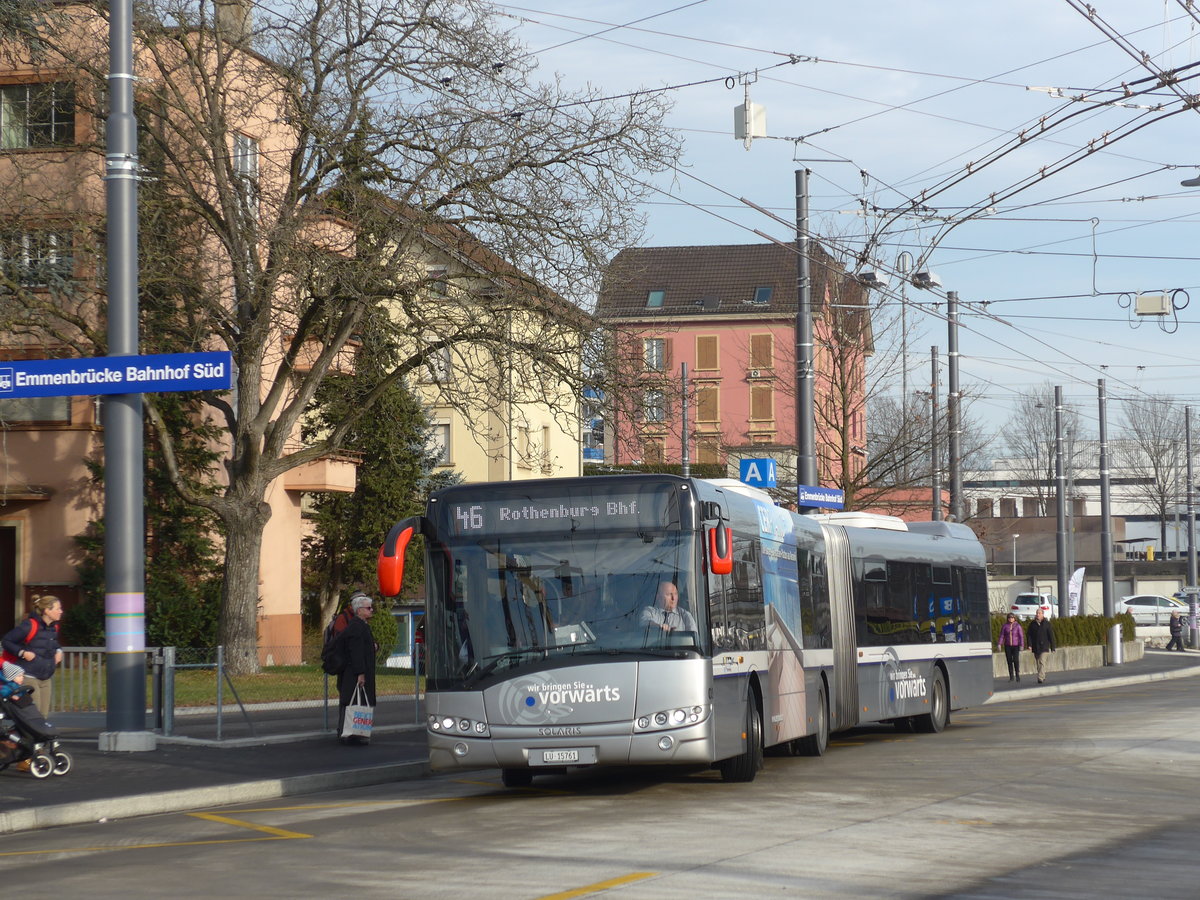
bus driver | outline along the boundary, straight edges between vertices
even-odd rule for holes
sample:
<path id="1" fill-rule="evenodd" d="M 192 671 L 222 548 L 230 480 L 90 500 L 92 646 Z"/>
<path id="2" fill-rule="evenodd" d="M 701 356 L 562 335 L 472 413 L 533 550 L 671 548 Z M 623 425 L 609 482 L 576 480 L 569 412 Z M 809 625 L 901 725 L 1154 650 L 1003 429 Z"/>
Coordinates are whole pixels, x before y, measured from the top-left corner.
<path id="1" fill-rule="evenodd" d="M 641 617 L 641 624 L 648 628 L 656 626 L 663 632 L 682 631 L 697 632 L 697 626 L 693 616 L 687 610 L 678 608 L 679 596 L 678 588 L 673 582 L 663 581 L 659 585 L 654 606 L 644 608 Z"/>

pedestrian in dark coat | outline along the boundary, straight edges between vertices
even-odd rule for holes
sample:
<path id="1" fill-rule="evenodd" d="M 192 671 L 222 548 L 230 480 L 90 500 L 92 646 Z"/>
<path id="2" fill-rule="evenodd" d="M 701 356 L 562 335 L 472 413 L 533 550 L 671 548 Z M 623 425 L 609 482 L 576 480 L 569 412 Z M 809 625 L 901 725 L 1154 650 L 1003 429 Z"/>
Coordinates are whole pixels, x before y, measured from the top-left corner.
<path id="1" fill-rule="evenodd" d="M 1183 629 L 1184 623 L 1178 612 L 1173 611 L 1169 622 L 1170 640 L 1165 648 L 1169 651 L 1176 649 L 1182 652 L 1184 648 L 1182 640 Z"/>
<path id="2" fill-rule="evenodd" d="M 34 595 L 32 613 L 3 636 L 0 643 L 3 649 L 3 660 L 20 666 L 25 670 L 25 684 L 34 686 L 34 701 L 43 715 L 50 714 L 52 703 L 52 678 L 64 655 L 58 641 L 58 626 L 63 614 L 62 602 L 58 597 L 50 595 Z"/>
<path id="3" fill-rule="evenodd" d="M 1050 652 L 1056 652 L 1056 645 L 1052 626 L 1049 620 L 1045 618 L 1044 612 L 1040 607 L 1036 612 L 1034 620 L 1027 626 L 1026 637 L 1029 647 L 1035 658 L 1038 683 L 1043 683 L 1046 678 L 1046 654 Z"/>
<path id="4" fill-rule="evenodd" d="M 343 736 L 346 711 L 358 686 L 362 685 L 365 691 L 368 705 L 374 706 L 376 702 L 375 673 L 375 662 L 377 649 L 369 624 L 374 612 L 374 601 L 364 594 L 358 594 L 350 601 L 354 616 L 347 625 L 338 639 L 344 642 L 344 655 L 347 663 L 338 676 L 339 705 L 338 730 L 344 744 L 366 744 L 368 739 L 358 736 Z"/>

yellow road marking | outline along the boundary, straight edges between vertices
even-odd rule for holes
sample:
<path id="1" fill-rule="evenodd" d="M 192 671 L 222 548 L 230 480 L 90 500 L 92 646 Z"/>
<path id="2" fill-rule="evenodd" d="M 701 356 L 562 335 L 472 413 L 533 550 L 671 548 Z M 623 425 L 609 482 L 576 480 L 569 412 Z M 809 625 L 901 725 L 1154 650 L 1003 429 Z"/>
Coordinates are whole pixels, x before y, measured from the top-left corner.
<path id="1" fill-rule="evenodd" d="M 66 848 L 43 848 L 32 850 L 0 852 L 0 857 L 102 852 L 212 845 L 312 838 L 313 835 L 264 826 L 228 817 L 207 813 L 188 813 L 194 817 L 262 832 L 263 836 L 167 842 L 160 842 L 107 846 L 70 847 Z"/>
<path id="2" fill-rule="evenodd" d="M 596 893 L 651 877 L 658 873 L 642 872 L 640 873 L 633 873 L 564 892 L 544 896 L 536 900 L 567 900 L 571 898 L 583 897 L 589 894 Z"/>
<path id="3" fill-rule="evenodd" d="M 282 839 L 305 839 L 313 837 L 313 835 L 286 830 L 264 825 L 259 825 L 241 820 L 209 813 L 196 812 L 188 814 L 193 817 L 261 832 Z"/>
<path id="4" fill-rule="evenodd" d="M 995 823 L 986 820 L 978 819 L 959 819 L 957 820 L 938 820 L 936 824 L 948 825 L 952 824 L 957 825 L 980 826 L 993 826 Z"/>

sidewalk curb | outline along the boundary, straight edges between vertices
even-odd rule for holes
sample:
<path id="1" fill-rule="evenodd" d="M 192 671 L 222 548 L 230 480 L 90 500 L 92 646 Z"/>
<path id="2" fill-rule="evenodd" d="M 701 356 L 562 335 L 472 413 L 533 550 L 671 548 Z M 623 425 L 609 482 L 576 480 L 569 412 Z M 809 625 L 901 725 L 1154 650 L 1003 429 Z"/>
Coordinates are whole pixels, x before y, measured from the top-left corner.
<path id="1" fill-rule="evenodd" d="M 74 825 L 274 799 L 291 796 L 419 778 L 428 774 L 428 759 L 388 765 L 358 768 L 215 786 L 168 791 L 10 811 L 0 813 L 0 834 L 23 832 L 57 826 Z"/>
<path id="2" fill-rule="evenodd" d="M 1044 683 L 1033 687 L 995 693 L 984 704 L 1005 702 L 1072 693 L 1099 690 L 1111 687 L 1126 686 L 1148 682 L 1200 676 L 1200 665 L 1195 667 L 1164 672 L 1158 672 L 1063 684 Z"/>
<path id="3" fill-rule="evenodd" d="M 276 734 L 222 740 L 175 735 L 165 736 L 155 734 L 157 745 L 172 745 L 226 749 L 234 749 L 308 740 L 325 739 L 332 740 L 336 734 L 332 731 L 308 731 L 282 734 Z M 380 726 L 373 728 L 374 734 L 415 732 L 425 730 L 423 724 Z"/>

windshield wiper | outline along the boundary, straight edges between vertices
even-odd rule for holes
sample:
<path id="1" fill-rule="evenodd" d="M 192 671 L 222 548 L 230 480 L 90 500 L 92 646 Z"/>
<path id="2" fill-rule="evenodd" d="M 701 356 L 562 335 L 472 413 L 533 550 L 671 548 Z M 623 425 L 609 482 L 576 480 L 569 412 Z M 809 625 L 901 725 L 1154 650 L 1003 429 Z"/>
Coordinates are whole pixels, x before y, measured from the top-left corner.
<path id="1" fill-rule="evenodd" d="M 506 652 L 494 657 L 482 667 L 476 666 L 474 670 L 463 678 L 463 686 L 469 688 L 494 671 L 505 661 L 517 659 L 528 654 L 540 654 L 544 659 L 547 652 L 544 648 L 525 648 Z"/>

